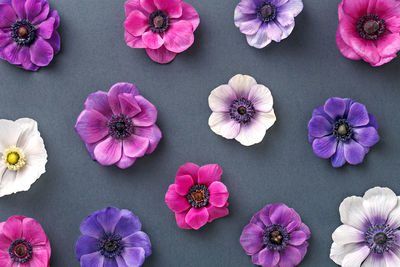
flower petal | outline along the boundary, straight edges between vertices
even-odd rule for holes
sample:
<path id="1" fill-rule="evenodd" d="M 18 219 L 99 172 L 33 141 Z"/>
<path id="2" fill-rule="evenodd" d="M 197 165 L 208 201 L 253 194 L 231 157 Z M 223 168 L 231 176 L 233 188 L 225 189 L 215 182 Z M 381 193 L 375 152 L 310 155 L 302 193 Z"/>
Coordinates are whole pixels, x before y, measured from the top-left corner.
<path id="1" fill-rule="evenodd" d="M 260 251 L 264 245 L 264 239 L 263 241 L 264 234 L 264 230 L 258 226 L 254 224 L 251 223 L 244 227 L 242 233 L 240 237 L 240 243 L 245 251 L 247 255 L 252 255 Z"/>
<path id="2" fill-rule="evenodd" d="M 280 259 L 280 253 L 276 251 L 270 250 L 267 248 L 265 248 L 259 252 L 258 257 L 258 263 L 256 264 L 262 264 L 263 267 L 272 267 L 276 266 Z"/>
<path id="3" fill-rule="evenodd" d="M 339 211 L 342 223 L 348 225 L 352 226 L 361 231 L 365 231 L 368 227 L 368 216 L 363 204 L 364 200 L 360 197 L 352 196 L 344 199 L 339 208 Z"/>
<path id="4" fill-rule="evenodd" d="M 160 34 L 156 33 L 154 33 L 151 31 L 147 31 L 142 35 L 142 39 L 145 46 L 150 49 L 157 49 L 161 47 L 164 43 L 164 39 L 162 38 L 161 38 Z"/>
<path id="5" fill-rule="evenodd" d="M 365 156 L 366 152 L 363 146 L 355 141 L 351 139 L 351 140 L 344 144 L 344 154 L 346 161 L 353 165 L 355 165 L 360 164 L 363 160 Z"/>
<path id="6" fill-rule="evenodd" d="M 269 217 L 272 223 L 274 224 L 278 224 L 282 226 L 287 226 L 287 224 L 291 221 L 292 215 L 292 210 L 289 208 L 284 204 L 276 204 L 271 207 L 269 213 Z M 261 213 L 261 219 L 263 219 L 263 215 Z"/>
<path id="7" fill-rule="evenodd" d="M 36 33 L 45 39 L 49 39 L 52 37 L 54 30 L 55 19 L 53 17 L 49 17 L 48 19 L 40 23 L 36 28 Z"/>
<path id="8" fill-rule="evenodd" d="M 300 14 L 303 9 L 303 4 L 302 0 L 288 0 L 286 3 L 279 7 L 279 11 L 284 13 L 288 13 L 292 16 L 295 17 L 299 14 Z"/>
<path id="9" fill-rule="evenodd" d="M 176 192 L 176 185 L 172 183 L 169 187 L 167 192 L 165 196 L 165 201 L 168 207 L 173 211 L 177 213 L 180 213 L 190 208 L 190 204 L 188 202 L 186 198 L 180 195 Z"/>
<path id="10" fill-rule="evenodd" d="M 342 118 L 345 112 L 346 108 L 346 104 L 343 99 L 335 97 L 331 98 L 330 98 L 325 102 L 324 109 L 325 113 L 329 115 L 333 120 L 337 120 L 338 118 Z"/>
<path id="11" fill-rule="evenodd" d="M 249 0 L 241 0 L 237 6 L 238 7 L 240 12 L 244 14 L 257 14 L 257 1 Z"/>
<path id="12" fill-rule="evenodd" d="M 126 94 L 132 94 L 135 96 L 139 94 L 138 90 L 136 86 L 136 85 L 129 83 L 118 83 L 114 85 L 113 85 L 109 91 L 108 94 L 108 98 L 109 104 L 114 114 L 118 114 L 122 112 L 121 109 L 119 97 L 120 94 L 128 93 Z"/>
<path id="13" fill-rule="evenodd" d="M 9 147 L 16 144 L 22 132 L 23 128 L 22 128 L 14 123 L 16 122 L 10 120 L 0 119 L 0 151 L 3 151 Z"/>
<path id="14" fill-rule="evenodd" d="M 149 145 L 146 154 L 149 154 L 153 152 L 156 148 L 162 137 L 162 134 L 160 130 L 156 124 L 153 125 L 149 127 L 135 127 L 134 129 L 134 133 L 132 134 L 139 136 L 149 139 Z"/>
<path id="15" fill-rule="evenodd" d="M 131 118 L 141 112 L 141 109 L 139 105 L 136 100 L 135 96 L 132 94 L 127 93 L 123 93 L 118 95 L 120 105 L 121 109 L 121 113 Z"/>
<path id="16" fill-rule="evenodd" d="M 105 116 L 106 118 L 110 118 L 113 114 L 109 104 L 107 93 L 102 91 L 97 91 L 97 92 L 90 94 L 87 98 L 84 104 L 85 108 L 90 110 L 91 109 L 95 110 L 99 112 Z"/>
<path id="17" fill-rule="evenodd" d="M 250 20 L 244 21 L 241 23 L 240 24 L 239 28 L 242 34 L 251 35 L 256 34 L 262 24 L 262 21 L 257 17 L 255 17 Z"/>
<path id="18" fill-rule="evenodd" d="M 135 163 L 136 159 L 137 158 L 128 157 L 130 156 L 125 155 L 124 150 L 124 149 L 121 150 L 123 151 L 122 154 L 121 159 L 116 163 L 114 164 L 118 167 L 122 169 L 126 169 L 133 165 Z"/>
<path id="19" fill-rule="evenodd" d="M 209 96 L 208 101 L 210 109 L 214 112 L 229 112 L 231 103 L 238 98 L 232 88 L 228 85 L 222 85 L 212 90 Z"/>
<path id="20" fill-rule="evenodd" d="M 17 0 L 11 0 L 11 5 L 14 10 L 15 11 L 17 16 L 21 19 L 26 19 L 25 5 L 25 1 Z M 3 14 L 2 11 L 1 14 Z"/>
<path id="21" fill-rule="evenodd" d="M 6 60 L 12 64 L 17 65 L 21 64 L 19 53 L 21 49 L 15 42 L 12 42 L 2 50 L 2 53 Z"/>
<path id="22" fill-rule="evenodd" d="M 80 232 L 84 235 L 86 235 L 94 238 L 97 240 L 104 234 L 104 230 L 97 220 L 97 214 L 100 212 L 97 212 L 93 214 L 88 216 L 82 223 L 80 226 Z"/>
<path id="23" fill-rule="evenodd" d="M 258 85 L 253 85 L 250 90 L 248 97 L 248 99 L 253 105 L 256 111 L 267 112 L 267 113 L 271 111 L 273 106 L 273 99 L 272 95 L 270 91 L 267 87 L 263 85 L 257 84 Z"/>
<path id="24" fill-rule="evenodd" d="M 135 98 L 141 110 L 141 112 L 139 113 L 131 119 L 135 127 L 136 126 L 145 127 L 151 126 L 156 123 L 157 117 L 157 111 L 156 107 L 142 96 L 138 94 Z"/>
<path id="25" fill-rule="evenodd" d="M 200 22 L 199 16 L 196 10 L 191 5 L 184 2 L 182 2 L 182 16 L 178 19 L 188 21 L 192 24 L 193 30 L 194 31 L 196 30 Z"/>
<path id="26" fill-rule="evenodd" d="M 176 53 L 180 53 L 188 49 L 194 42 L 193 27 L 191 23 L 187 21 L 179 21 L 170 25 L 168 31 L 165 32 L 164 37 L 164 45 L 166 49 L 172 52 Z"/>
<path id="27" fill-rule="evenodd" d="M 400 49 L 400 34 L 398 33 L 394 33 L 392 34 L 385 34 L 378 39 L 377 44 L 377 49 L 382 58 L 389 57 L 397 55 L 396 54 Z"/>
<path id="28" fill-rule="evenodd" d="M 376 187 L 367 191 L 363 197 L 364 201 L 363 204 L 366 211 L 369 216 L 371 223 L 375 225 L 380 224 L 385 224 L 390 213 L 398 204 L 398 199 L 395 193 L 391 189 L 387 188 Z"/>
<path id="29" fill-rule="evenodd" d="M 214 182 L 219 182 L 221 178 L 221 176 L 223 172 L 221 168 L 216 164 L 206 164 L 208 165 L 201 166 L 198 171 L 198 179 L 197 183 L 208 187 Z"/>
<path id="30" fill-rule="evenodd" d="M 176 213 L 175 212 L 176 222 L 179 228 L 184 229 L 192 229 L 192 227 L 187 224 L 185 220 L 187 212 L 186 211 L 184 212 L 180 213 Z"/>
<path id="31" fill-rule="evenodd" d="M 145 251 L 145 257 L 147 257 L 151 255 L 152 254 L 151 243 L 148 235 L 145 233 L 141 231 L 138 231 L 124 238 L 123 239 L 124 244 L 128 247 L 140 247 L 144 249 Z"/>
<path id="32" fill-rule="evenodd" d="M 302 231 L 295 231 L 291 233 L 290 232 L 290 237 L 289 244 L 294 246 L 298 246 L 303 244 L 307 239 L 307 238 L 306 234 Z"/>
<path id="33" fill-rule="evenodd" d="M 256 113 L 254 118 L 248 123 L 241 126 L 239 133 L 235 139 L 243 145 L 246 146 L 250 146 L 261 142 L 265 135 L 267 130 L 275 123 L 276 119 L 275 114 L 273 109 L 272 111 L 268 113 L 260 112 Z"/>
<path id="34" fill-rule="evenodd" d="M 125 14 L 127 18 L 131 12 L 135 10 L 138 10 L 142 12 L 143 14 L 148 15 L 153 11 L 155 11 L 155 8 L 154 4 L 152 0 L 148 1 L 142 1 L 144 4 L 149 3 L 154 7 L 151 12 L 146 11 L 141 4 L 141 1 L 139 0 L 129 0 L 125 2 Z"/>
<path id="35" fill-rule="evenodd" d="M 354 60 L 358 60 L 362 59 L 354 50 L 354 49 L 347 45 L 344 41 L 341 35 L 339 28 L 338 29 L 336 33 L 336 43 L 338 48 L 344 57 Z"/>
<path id="36" fill-rule="evenodd" d="M 58 32 L 54 31 L 52 37 L 46 41 L 52 46 L 52 47 L 54 51 L 54 54 L 56 54 L 60 51 L 61 47 L 61 43 L 60 36 Z"/>
<path id="37" fill-rule="evenodd" d="M 194 229 L 197 230 L 206 224 L 208 220 L 209 216 L 207 209 L 208 208 L 203 207 L 201 208 L 191 208 L 187 214 L 185 219 L 186 223 Z"/>
<path id="38" fill-rule="evenodd" d="M 247 99 L 252 86 L 253 86 L 257 84 L 256 80 L 252 77 L 247 75 L 238 74 L 233 77 L 232 77 L 228 83 L 231 88 L 235 91 L 237 97 L 239 98 L 243 97 Z"/>
<path id="39" fill-rule="evenodd" d="M 125 30 L 131 34 L 136 37 L 140 36 L 149 28 L 148 19 L 143 13 L 138 10 L 134 10 L 129 15 L 124 23 Z"/>
<path id="40" fill-rule="evenodd" d="M 192 177 L 189 175 L 185 175 L 181 176 L 176 176 L 175 181 L 175 189 L 177 193 L 183 196 L 185 196 L 187 195 L 189 190 L 194 184 Z"/>
<path id="41" fill-rule="evenodd" d="M 253 35 L 247 35 L 246 38 L 249 45 L 259 49 L 263 48 L 270 44 L 272 40 L 269 36 L 268 33 L 267 26 L 266 24 L 262 24 L 257 33 Z"/>
<path id="42" fill-rule="evenodd" d="M 95 110 L 83 110 L 79 116 L 75 125 L 75 130 L 84 142 L 89 143 L 94 143 L 102 139 L 108 135 L 108 130 L 107 125 L 108 119 L 99 112 Z"/>
<path id="43" fill-rule="evenodd" d="M 218 135 L 220 135 L 225 138 L 230 139 L 236 138 L 241 128 L 239 123 L 231 118 L 229 114 L 230 113 L 213 112 L 209 118 L 209 119 L 208 123 L 212 131 Z"/>
<path id="44" fill-rule="evenodd" d="M 333 232 L 332 237 L 333 241 L 336 243 L 340 245 L 344 245 L 352 243 L 358 243 L 365 242 L 365 236 L 363 232 L 351 226 L 347 225 L 341 225 Z"/>
<path id="45" fill-rule="evenodd" d="M 331 161 L 332 166 L 336 168 L 342 167 L 346 162 L 346 159 L 344 155 L 344 143 L 342 142 L 338 142 L 337 149 L 336 148 L 336 153 L 332 156 Z"/>
<path id="46" fill-rule="evenodd" d="M 156 49 L 152 49 L 146 48 L 146 51 L 149 57 L 154 61 L 161 64 L 166 64 L 170 62 L 176 57 L 176 53 L 170 51 L 165 48 L 165 46 L 160 47 L 162 48 Z"/>
<path id="47" fill-rule="evenodd" d="M 134 36 L 130 33 L 127 31 L 125 31 L 124 34 L 126 44 L 130 47 L 135 48 L 146 48 L 146 45 L 144 44 L 141 36 Z"/>
<path id="48" fill-rule="evenodd" d="M 371 252 L 369 248 L 365 245 L 366 246 L 363 246 L 357 250 L 351 253 L 347 254 L 344 258 L 342 263 L 342 267 L 349 267 L 360 266 L 361 264 L 367 257 L 370 253 Z"/>
<path id="49" fill-rule="evenodd" d="M 25 217 L 21 216 L 11 216 L 11 217 L 7 219 L 7 220 L 3 226 L 3 232 L 6 237 L 13 241 L 17 239 L 21 239 L 23 237 L 23 233 L 22 222 Z"/>
<path id="50" fill-rule="evenodd" d="M 95 252 L 93 253 L 84 255 L 80 258 L 80 262 L 81 266 L 99 267 L 103 267 L 103 263 L 105 258 L 99 253 L 101 252 Z"/>
<path id="51" fill-rule="evenodd" d="M 153 0 L 140 0 L 140 6 L 146 11 L 150 14 L 158 9 L 157 8 L 155 5 Z"/>
<path id="52" fill-rule="evenodd" d="M 350 107 L 347 119 L 352 126 L 354 127 L 367 125 L 369 122 L 369 116 L 366 108 L 363 104 L 357 103 L 353 103 Z"/>
<path id="53" fill-rule="evenodd" d="M 121 159 L 122 153 L 122 142 L 111 137 L 108 137 L 97 145 L 94 150 L 94 154 L 97 161 L 101 164 L 107 166 L 112 165 L 119 161 Z"/>
<path id="54" fill-rule="evenodd" d="M 93 253 L 98 251 L 98 243 L 99 243 L 98 239 L 86 235 L 82 235 L 78 240 L 76 244 L 76 249 L 75 247 L 76 252 L 76 256 L 78 260 L 78 262 L 83 255 L 84 255 Z"/>
<path id="55" fill-rule="evenodd" d="M 5 3 L 0 3 L 0 14 L 2 14 L 0 17 L 0 28 L 11 27 L 13 23 L 15 23 L 17 16 L 15 12 L 11 6 L 9 4 Z"/>
<path id="56" fill-rule="evenodd" d="M 114 207 L 107 207 L 97 213 L 97 220 L 104 230 L 105 233 L 110 233 L 114 232 L 115 228 L 121 217 L 122 213 L 120 210 Z"/>
<path id="57" fill-rule="evenodd" d="M 363 246 L 363 244 L 349 243 L 351 244 L 344 245 L 340 245 L 336 243 L 332 243 L 331 249 L 330 252 L 330 257 L 336 264 L 341 265 L 345 256 L 348 254 L 350 254 L 356 251 Z"/>
<path id="58" fill-rule="evenodd" d="M 378 142 L 380 138 L 377 131 L 374 127 L 371 126 L 369 127 L 354 128 L 354 139 L 363 146 L 370 147 L 374 145 Z"/>
<path id="59" fill-rule="evenodd" d="M 209 187 L 210 196 L 209 201 L 213 206 L 220 207 L 224 207 L 228 199 L 229 195 L 229 193 L 226 187 L 223 183 L 219 182 L 213 182 Z"/>
<path id="60" fill-rule="evenodd" d="M 324 117 L 319 115 L 317 116 L 313 116 L 309 122 L 308 126 L 309 134 L 314 137 L 323 137 L 332 133 L 333 129 L 333 128 L 332 124 Z"/>
<path id="61" fill-rule="evenodd" d="M 267 34 L 269 38 L 276 42 L 280 42 L 282 38 L 282 34 L 283 34 L 281 29 L 276 23 L 272 21 L 272 22 L 267 23 L 266 26 Z"/>
<path id="62" fill-rule="evenodd" d="M 46 66 L 50 63 L 53 58 L 54 54 L 54 51 L 51 45 L 45 40 L 41 37 L 38 36 L 35 41 L 30 47 L 31 61 L 35 64 L 39 66 Z"/>
<path id="63" fill-rule="evenodd" d="M 163 11 L 167 13 L 170 18 L 180 18 L 182 15 L 182 1 L 180 0 L 154 0 L 154 3 L 157 8 L 158 9 Z"/>
<path id="64" fill-rule="evenodd" d="M 48 240 L 46 235 L 43 229 L 39 223 L 35 220 L 31 218 L 24 218 L 22 222 L 22 227 L 23 237 L 34 246 L 37 245 L 45 245 Z"/>
<path id="65" fill-rule="evenodd" d="M 370 1 L 368 0 L 353 1 L 351 0 L 343 0 L 343 9 L 346 13 L 346 14 L 351 16 L 354 18 L 358 19 L 362 16 L 366 14 L 369 14 L 367 13 L 368 9 L 368 5 Z"/>
<path id="66" fill-rule="evenodd" d="M 315 139 L 312 144 L 313 150 L 316 155 L 321 158 L 329 158 L 333 155 L 334 155 L 336 151 L 337 143 L 338 143 L 336 137 L 332 135 L 328 136 L 327 136 L 320 138 Z"/>
<path id="67" fill-rule="evenodd" d="M 131 212 L 131 211 L 124 209 L 120 211 L 120 218 L 116 225 L 115 226 L 114 232 L 117 233 L 123 238 L 130 236 L 135 233 L 139 233 L 137 232 L 140 231 L 142 226 L 140 221 L 138 217 Z"/>
<path id="68" fill-rule="evenodd" d="M 215 220 L 216 219 L 224 217 L 228 215 L 229 214 L 229 210 L 227 209 L 228 203 L 225 203 L 227 204 L 223 207 L 219 208 L 211 205 L 208 207 L 207 208 L 209 215 L 208 223 L 209 222 L 211 222 Z"/>
<path id="69" fill-rule="evenodd" d="M 302 258 L 300 251 L 296 248 L 290 245 L 287 248 L 280 253 L 280 257 L 279 266 L 282 267 L 286 267 L 295 266 L 299 264 L 301 262 Z"/>
<path id="70" fill-rule="evenodd" d="M 145 251 L 143 248 L 139 247 L 125 247 L 121 255 L 125 261 L 128 267 L 129 266 L 142 266 L 143 263 L 145 259 Z"/>
<path id="71" fill-rule="evenodd" d="M 134 158 L 143 157 L 145 154 L 148 148 L 149 144 L 149 139 L 148 139 L 144 137 L 133 135 L 131 135 L 131 136 L 123 140 L 123 147 L 125 155 L 129 157 Z"/>
<path id="72" fill-rule="evenodd" d="M 176 176 L 190 175 L 195 183 L 198 183 L 198 174 L 199 166 L 193 163 L 187 163 L 183 165 L 182 165 L 177 172 Z"/>
<path id="73" fill-rule="evenodd" d="M 400 226 L 400 197 L 398 197 L 397 203 L 396 207 L 392 210 L 388 217 L 387 223 L 390 227 L 395 228 L 399 228 Z"/>

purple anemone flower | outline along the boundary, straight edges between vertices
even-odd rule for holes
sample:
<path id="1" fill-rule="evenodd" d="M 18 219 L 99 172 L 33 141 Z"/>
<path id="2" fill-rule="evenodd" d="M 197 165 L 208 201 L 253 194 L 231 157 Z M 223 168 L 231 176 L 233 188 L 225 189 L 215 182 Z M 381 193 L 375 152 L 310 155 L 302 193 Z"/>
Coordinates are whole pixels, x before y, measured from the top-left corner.
<path id="1" fill-rule="evenodd" d="M 141 231 L 141 221 L 130 210 L 120 210 L 114 207 L 108 207 L 108 208 L 98 211 L 87 217 L 81 224 L 80 229 L 82 235 L 78 240 L 76 246 L 76 256 L 82 267 L 126 267 L 128 266 L 137 267 L 142 265 L 146 257 L 150 256 L 152 252 L 150 239 L 147 234 Z"/>
<path id="2" fill-rule="evenodd" d="M 235 9 L 234 18 L 235 25 L 239 28 L 242 33 L 246 35 L 247 41 L 249 45 L 259 49 L 265 47 L 273 41 L 278 42 L 288 37 L 294 29 L 295 23 L 295 17 L 302 11 L 303 7 L 302 0 L 242 0 Z"/>
<path id="3" fill-rule="evenodd" d="M 369 113 L 364 105 L 347 98 L 343 99 L 339 98 L 329 98 L 324 105 L 319 107 L 314 110 L 313 115 L 308 125 L 309 135 L 309 140 L 312 145 L 314 153 L 321 158 L 331 158 L 331 163 L 333 167 L 341 167 L 347 162 L 353 165 L 360 164 L 371 147 L 377 143 L 380 138 L 378 134 L 378 123 L 375 117 Z"/>
<path id="4" fill-rule="evenodd" d="M 156 148 L 162 136 L 161 132 L 155 123 L 157 119 L 157 111 L 156 107 L 140 95 L 136 86 L 129 83 L 117 83 L 107 92 L 99 91 L 89 95 L 85 103 L 85 108 L 78 117 L 75 127 L 76 132 L 86 144 L 86 146 L 93 159 L 97 161 L 102 165 L 107 166 L 115 164 L 120 168 L 124 169 L 129 167 L 135 162 L 137 158 L 153 152 Z"/>
<path id="5" fill-rule="evenodd" d="M 56 30 L 59 26 L 60 20 L 57 10 L 50 10 L 48 0 L 0 0 L 0 58 L 5 60 L 14 65 L 27 70 L 36 71 L 41 67 L 49 65 L 55 54 L 60 51 L 60 36 Z"/>
<path id="6" fill-rule="evenodd" d="M 253 216 L 249 224 L 244 228 L 240 238 L 240 242 L 247 255 L 251 255 L 253 264 L 260 265 L 264 267 L 292 267 L 298 265 L 303 259 L 307 251 L 308 245 L 307 241 L 311 235 L 309 228 L 302 222 L 298 213 L 293 209 L 288 207 L 284 204 L 274 204 L 266 206 L 260 211 Z"/>

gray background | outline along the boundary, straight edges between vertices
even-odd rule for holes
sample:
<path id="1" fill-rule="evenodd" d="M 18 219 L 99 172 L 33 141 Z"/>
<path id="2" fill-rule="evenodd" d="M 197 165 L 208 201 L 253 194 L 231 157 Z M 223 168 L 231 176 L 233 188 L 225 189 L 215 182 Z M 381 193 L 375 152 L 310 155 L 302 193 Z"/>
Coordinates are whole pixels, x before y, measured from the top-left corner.
<path id="1" fill-rule="evenodd" d="M 306 0 L 303 12 L 297 17 L 295 30 L 288 39 L 259 51 L 248 46 L 244 37 L 233 24 L 233 11 L 238 1 L 204 0 L 187 0 L 200 13 L 201 23 L 196 33 L 194 45 L 168 65 L 160 65 L 150 61 L 144 50 L 128 48 L 123 39 L 124 1 L 86 0 L 51 0 L 51 7 L 59 11 L 61 19 L 62 52 L 54 58 L 50 66 L 35 73 L 21 70 L 5 62 L 0 62 L 0 95 L 1 117 L 11 119 L 29 117 L 37 119 L 49 156 L 46 173 L 28 191 L 0 199 L 0 220 L 6 220 L 10 215 L 18 214 L 33 217 L 41 223 L 52 243 L 52 266 L 61 267 L 80 266 L 75 258 L 74 246 L 79 234 L 79 225 L 86 216 L 109 205 L 132 210 L 140 219 L 153 244 L 153 255 L 146 260 L 144 266 L 193 266 L 253 266 L 239 244 L 241 231 L 253 214 L 269 203 L 283 202 L 297 210 L 313 232 L 308 253 L 300 266 L 336 266 L 329 258 L 332 231 L 340 224 L 338 206 L 346 196 L 360 195 L 375 185 L 388 186 L 400 195 L 399 173 L 400 169 L 399 107 L 400 58 L 380 68 L 372 68 L 367 63 L 348 60 L 341 55 L 336 46 L 335 33 L 337 26 L 337 0 Z M 158 123 L 164 136 L 155 153 L 138 160 L 131 168 L 124 170 L 113 167 L 105 167 L 93 162 L 73 127 L 88 94 L 98 90 L 108 90 L 115 82 L 134 82 L 145 97 L 155 104 L 159 111 Z M 333 169 L 328 161 L 317 158 L 307 140 L 307 124 L 313 109 L 331 96 L 350 97 L 366 105 L 370 113 L 374 113 L 380 124 L 381 141 L 371 151 L 362 165 Z M 274 97 L 277 122 L 267 133 L 263 142 L 252 147 L 244 147 L 233 140 L 227 140 L 214 134 L 208 127 L 209 108 L 207 102 L 208 95 L 213 88 L 225 83 L 236 73 L 249 74 L 270 88 Z M 173 212 L 164 204 L 164 195 L 179 166 L 190 161 L 198 164 L 217 163 L 225 170 L 222 179 L 230 191 L 230 215 L 207 225 L 198 231 L 181 230 L 176 225 Z"/>

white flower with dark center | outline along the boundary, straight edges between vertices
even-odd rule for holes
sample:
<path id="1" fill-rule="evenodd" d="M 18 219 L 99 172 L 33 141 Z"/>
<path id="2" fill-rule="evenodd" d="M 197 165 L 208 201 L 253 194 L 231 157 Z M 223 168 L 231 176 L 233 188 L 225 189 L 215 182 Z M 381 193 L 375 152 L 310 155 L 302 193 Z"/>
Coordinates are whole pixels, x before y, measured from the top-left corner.
<path id="1" fill-rule="evenodd" d="M 22 191 L 27 191 L 34 182 L 46 171 L 45 166 L 47 162 L 47 153 L 44 144 L 37 127 L 37 122 L 31 119 L 23 118 L 16 121 L 4 120 L 0 120 L 0 153 L 1 157 L 0 166 L 0 197 Z"/>

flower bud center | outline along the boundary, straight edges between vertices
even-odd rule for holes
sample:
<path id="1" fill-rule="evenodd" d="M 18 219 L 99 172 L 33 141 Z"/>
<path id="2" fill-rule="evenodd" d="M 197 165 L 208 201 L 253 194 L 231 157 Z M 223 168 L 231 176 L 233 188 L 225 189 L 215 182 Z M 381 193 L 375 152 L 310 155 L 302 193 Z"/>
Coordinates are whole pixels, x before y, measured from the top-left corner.
<path id="1" fill-rule="evenodd" d="M 164 18 L 161 16 L 156 16 L 153 20 L 154 26 L 157 28 L 162 28 L 162 27 L 164 23 Z"/>
<path id="2" fill-rule="evenodd" d="M 264 5 L 261 9 L 261 15 L 265 18 L 266 18 L 272 15 L 273 10 L 271 6 L 269 5 Z"/>
<path id="3" fill-rule="evenodd" d="M 364 27 L 364 31 L 368 34 L 374 34 L 379 30 L 380 26 L 378 22 L 374 20 L 370 20 L 365 23 L 363 29 Z"/>
<path id="4" fill-rule="evenodd" d="M 340 135 L 346 135 L 347 133 L 347 129 L 345 125 L 343 124 L 339 126 L 338 130 L 337 130 Z"/>
<path id="5" fill-rule="evenodd" d="M 242 106 L 240 106 L 237 110 L 240 115 L 243 115 L 247 113 L 247 111 L 246 107 Z"/>
<path id="6" fill-rule="evenodd" d="M 12 165 L 14 165 L 18 162 L 20 157 L 19 157 L 18 153 L 14 152 L 12 152 L 8 154 L 7 159 L 8 163 Z"/>
<path id="7" fill-rule="evenodd" d="M 270 233 L 270 241 L 276 244 L 281 244 L 282 242 L 283 237 L 282 237 L 281 233 L 277 230 Z"/>

